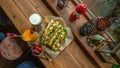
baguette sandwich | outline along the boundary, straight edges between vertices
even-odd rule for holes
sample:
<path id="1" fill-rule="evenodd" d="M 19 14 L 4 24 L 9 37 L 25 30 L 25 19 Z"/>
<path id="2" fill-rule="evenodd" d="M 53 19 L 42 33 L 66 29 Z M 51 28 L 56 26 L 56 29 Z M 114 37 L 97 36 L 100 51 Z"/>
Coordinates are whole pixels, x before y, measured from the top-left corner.
<path id="1" fill-rule="evenodd" d="M 44 30 L 43 32 L 40 36 L 40 43 L 47 46 L 53 50 L 55 51 L 59 50 L 60 46 L 65 42 L 66 34 L 67 36 L 67 31 L 64 26 L 63 23 L 57 21 L 51 20 L 51 21 Z"/>

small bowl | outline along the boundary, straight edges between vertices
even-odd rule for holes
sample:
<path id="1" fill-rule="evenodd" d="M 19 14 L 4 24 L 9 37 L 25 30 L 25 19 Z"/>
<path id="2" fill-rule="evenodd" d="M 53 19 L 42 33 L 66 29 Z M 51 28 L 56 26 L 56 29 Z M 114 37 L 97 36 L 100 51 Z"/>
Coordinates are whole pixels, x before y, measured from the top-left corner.
<path id="1" fill-rule="evenodd" d="M 43 49 L 41 45 L 38 45 L 34 44 L 31 50 L 32 50 L 32 54 L 37 57 L 40 57 L 42 55 L 43 51 Z"/>

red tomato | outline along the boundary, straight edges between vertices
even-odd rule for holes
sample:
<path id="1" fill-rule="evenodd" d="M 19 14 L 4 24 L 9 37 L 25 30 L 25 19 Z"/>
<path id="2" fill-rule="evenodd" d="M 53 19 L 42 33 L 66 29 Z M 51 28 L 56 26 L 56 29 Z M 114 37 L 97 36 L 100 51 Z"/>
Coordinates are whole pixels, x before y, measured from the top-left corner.
<path id="1" fill-rule="evenodd" d="M 38 49 L 39 47 L 40 46 L 35 46 L 35 49 Z"/>
<path id="2" fill-rule="evenodd" d="M 40 46 L 38 49 L 41 53 L 42 49 Z"/>

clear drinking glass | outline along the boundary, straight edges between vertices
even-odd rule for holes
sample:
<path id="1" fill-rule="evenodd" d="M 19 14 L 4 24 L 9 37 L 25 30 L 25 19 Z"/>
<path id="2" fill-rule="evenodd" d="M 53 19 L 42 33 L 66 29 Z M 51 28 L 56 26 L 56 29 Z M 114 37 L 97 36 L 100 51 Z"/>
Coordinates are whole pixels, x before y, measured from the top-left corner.
<path id="1" fill-rule="evenodd" d="M 33 25 L 33 29 L 37 32 L 39 32 L 41 30 L 42 26 L 41 25 L 42 21 L 42 17 L 38 14 L 34 13 L 35 14 L 32 14 L 29 18 L 30 23 Z"/>

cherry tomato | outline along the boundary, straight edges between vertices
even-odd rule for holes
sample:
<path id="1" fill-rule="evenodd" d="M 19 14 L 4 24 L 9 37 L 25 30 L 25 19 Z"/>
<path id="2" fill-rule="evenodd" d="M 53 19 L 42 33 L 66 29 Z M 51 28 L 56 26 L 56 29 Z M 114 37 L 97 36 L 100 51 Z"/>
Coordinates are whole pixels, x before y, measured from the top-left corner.
<path id="1" fill-rule="evenodd" d="M 42 49 L 40 46 L 38 49 L 41 53 Z"/>
<path id="2" fill-rule="evenodd" d="M 40 46 L 35 46 L 35 49 L 38 49 L 39 47 Z"/>

